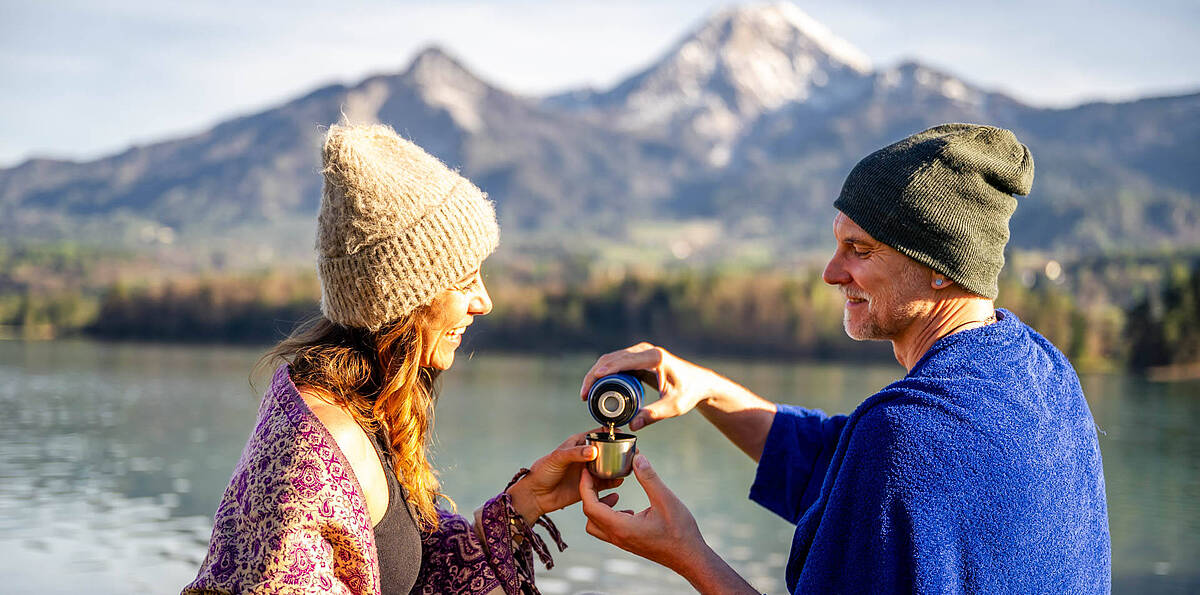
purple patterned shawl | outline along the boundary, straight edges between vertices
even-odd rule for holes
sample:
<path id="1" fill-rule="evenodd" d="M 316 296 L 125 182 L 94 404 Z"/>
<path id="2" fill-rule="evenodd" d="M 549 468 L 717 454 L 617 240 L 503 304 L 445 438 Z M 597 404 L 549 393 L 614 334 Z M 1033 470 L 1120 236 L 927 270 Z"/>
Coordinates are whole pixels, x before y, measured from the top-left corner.
<path id="1" fill-rule="evenodd" d="M 284 364 L 276 371 L 270 389 L 261 402 L 256 423 L 216 512 L 209 550 L 196 579 L 184 588 L 182 593 L 327 593 L 376 595 L 380 594 L 379 570 L 372 524 L 358 479 L 335 441 L 301 397 Z M 422 564 L 414 593 L 487 593 L 499 587 L 506 593 L 537 592 L 533 584 L 532 547 L 545 544 L 526 528 L 518 544 L 514 544 L 509 521 L 516 516 L 507 493 L 502 493 L 486 503 L 477 515 L 480 531 L 463 517 L 440 510 L 440 529 L 422 534 Z"/>

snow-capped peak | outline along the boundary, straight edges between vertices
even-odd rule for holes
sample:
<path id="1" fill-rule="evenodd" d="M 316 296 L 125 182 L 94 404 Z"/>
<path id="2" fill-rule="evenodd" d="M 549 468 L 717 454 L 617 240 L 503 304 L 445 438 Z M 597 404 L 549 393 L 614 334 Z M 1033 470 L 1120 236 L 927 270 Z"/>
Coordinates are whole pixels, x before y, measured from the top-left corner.
<path id="1" fill-rule="evenodd" d="M 826 26 L 813 18 L 792 2 L 781 1 L 776 3 L 735 7 L 718 14 L 714 21 L 721 19 L 722 15 L 730 15 L 726 18 L 752 19 L 775 28 L 789 27 L 801 33 L 825 53 L 862 74 L 870 73 L 873 64 L 867 55 L 844 39 L 836 35 Z"/>
<path id="2" fill-rule="evenodd" d="M 756 117 L 792 102 L 805 102 L 820 96 L 831 96 L 867 77 L 872 69 L 868 57 L 789 2 L 732 7 L 715 13 L 652 66 L 598 97 L 595 104 L 614 111 L 619 125 L 628 129 L 669 131 L 698 139 L 711 148 L 708 160 L 716 166 L 724 163 L 734 140 Z"/>
<path id="3" fill-rule="evenodd" d="M 844 78 L 861 78 L 870 71 L 870 61 L 863 54 L 792 4 L 784 3 L 733 7 L 715 14 L 652 67 L 628 80 L 609 93 L 609 103 L 622 103 L 638 112 L 637 119 L 643 124 L 653 125 L 671 117 L 681 108 L 722 104 L 738 119 L 751 118 L 789 102 L 805 100 L 816 90 Z"/>

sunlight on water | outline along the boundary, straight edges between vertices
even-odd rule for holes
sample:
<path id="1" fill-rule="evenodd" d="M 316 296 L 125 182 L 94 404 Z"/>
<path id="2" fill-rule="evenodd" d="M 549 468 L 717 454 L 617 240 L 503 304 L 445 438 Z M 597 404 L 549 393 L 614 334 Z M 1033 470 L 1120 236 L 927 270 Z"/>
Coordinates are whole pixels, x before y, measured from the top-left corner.
<path id="1" fill-rule="evenodd" d="M 213 512 L 252 425 L 260 393 L 249 386 L 248 373 L 260 352 L 243 348 L 116 345 L 77 342 L 0 344 L 0 538 L 0 569 L 7 593 L 173 593 L 190 580 L 205 553 Z M 1200 421 L 1200 383 L 1157 384 L 1119 375 L 1084 377 L 1085 390 L 1102 434 L 1114 551 L 1114 592 L 1194 592 L 1200 585 L 1194 562 L 1200 558 L 1200 439 L 1194 429 Z M 591 362 L 585 357 L 463 356 L 445 379 L 438 408 L 435 459 L 447 491 L 468 512 L 498 492 L 517 468 L 525 466 L 571 434 L 594 426 L 577 395 L 579 379 Z M 746 499 L 754 466 L 696 414 L 639 431 L 639 447 L 694 512 L 709 543 L 762 592 L 780 593 L 792 528 Z M 577 507 L 552 514 L 571 548 L 555 556 L 556 568 L 539 573 L 538 584 L 544 593 L 690 593 L 686 583 L 666 570 L 590 538 Z M 895 365 L 768 364 L 704 361 L 768 397 L 833 412 L 848 412 L 864 397 L 900 375 Z M 640 509 L 647 502 L 632 482 L 621 489 L 622 507 Z"/>

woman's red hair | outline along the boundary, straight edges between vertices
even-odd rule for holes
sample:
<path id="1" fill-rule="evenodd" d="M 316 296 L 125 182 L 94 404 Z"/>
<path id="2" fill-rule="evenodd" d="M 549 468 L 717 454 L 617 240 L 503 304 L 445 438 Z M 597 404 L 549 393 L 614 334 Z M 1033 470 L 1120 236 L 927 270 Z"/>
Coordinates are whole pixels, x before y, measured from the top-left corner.
<path id="1" fill-rule="evenodd" d="M 427 308 L 421 309 L 375 332 L 341 326 L 321 316 L 300 327 L 264 355 L 261 361 L 265 364 L 282 360 L 290 363 L 291 378 L 298 388 L 345 410 L 369 434 L 382 433 L 393 455 L 394 469 L 400 482 L 406 489 L 419 526 L 428 531 L 438 527 L 436 500 L 442 498 L 454 504 L 439 491 L 440 485 L 427 454 L 432 425 L 438 371 L 419 366 L 424 343 L 419 326 Z"/>

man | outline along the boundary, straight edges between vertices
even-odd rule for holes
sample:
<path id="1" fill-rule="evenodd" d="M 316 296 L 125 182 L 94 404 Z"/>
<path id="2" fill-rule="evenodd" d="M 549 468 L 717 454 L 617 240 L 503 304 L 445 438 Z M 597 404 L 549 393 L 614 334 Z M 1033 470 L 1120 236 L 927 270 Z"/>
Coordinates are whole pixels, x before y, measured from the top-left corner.
<path id="1" fill-rule="evenodd" d="M 844 327 L 857 340 L 889 340 L 908 375 L 866 399 L 852 414 L 829 417 L 818 411 L 768 402 L 726 378 L 646 343 L 602 356 L 584 378 L 581 396 L 600 375 L 623 370 L 635 370 L 660 391 L 660 397 L 631 422 L 631 430 L 696 409 L 759 464 L 749 497 L 796 525 L 785 581 L 792 593 L 892 592 L 1087 593 L 1110 590 L 1110 546 L 1101 459 L 1094 424 L 1074 370 L 1061 352 L 1010 312 L 993 307 L 1015 194 L 1028 195 L 1034 175 L 1031 153 L 1007 129 L 951 123 L 927 130 L 870 154 L 851 171 L 835 204 L 834 232 L 838 246 L 822 277 L 845 294 Z M 640 514 L 615 511 L 616 493 L 600 497 L 586 473 L 580 486 L 588 533 L 675 570 L 703 593 L 756 592 L 706 545 L 691 514 L 639 454 L 634 470 L 652 505 Z"/>

